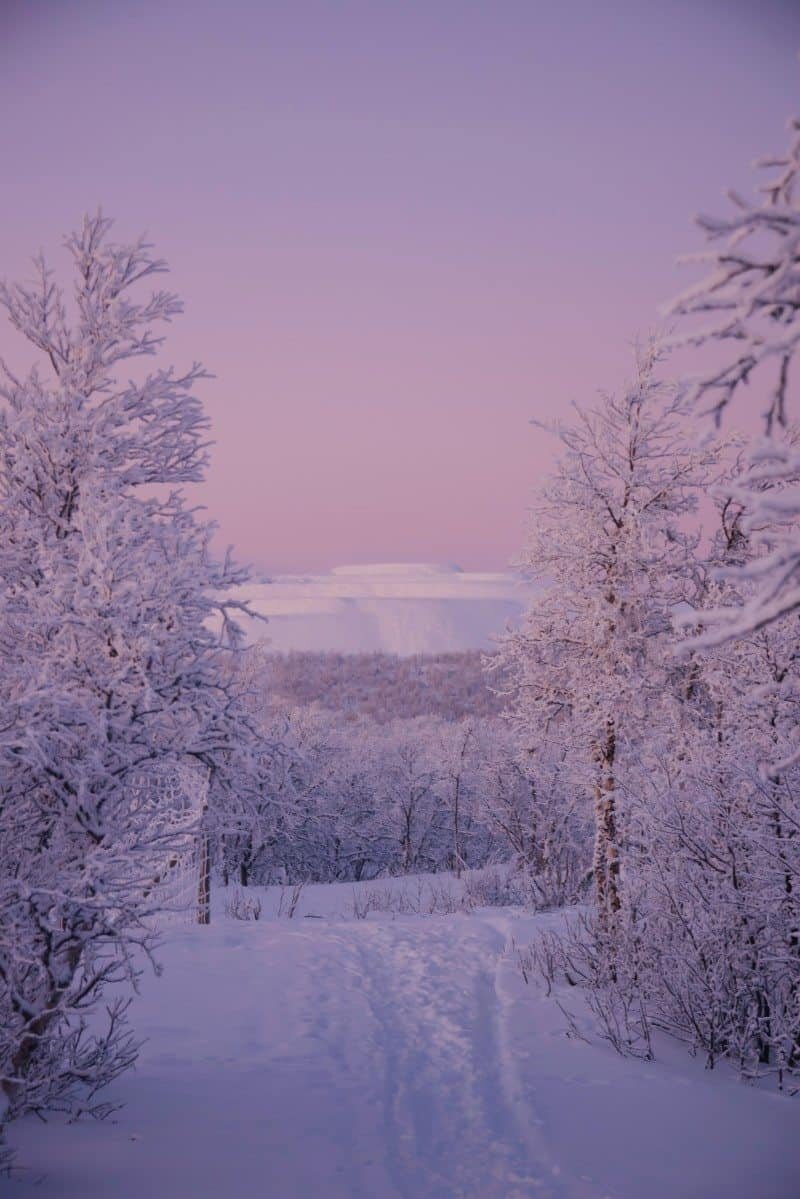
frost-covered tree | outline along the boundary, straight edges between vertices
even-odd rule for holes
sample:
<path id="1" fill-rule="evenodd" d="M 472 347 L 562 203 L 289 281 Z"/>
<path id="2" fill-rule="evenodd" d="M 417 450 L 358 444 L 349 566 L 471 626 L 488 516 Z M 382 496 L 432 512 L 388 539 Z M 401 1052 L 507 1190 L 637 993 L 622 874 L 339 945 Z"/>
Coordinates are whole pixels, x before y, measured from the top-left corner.
<path id="1" fill-rule="evenodd" d="M 41 259 L 33 283 L 0 287 L 0 300 L 13 326 L 38 353 L 39 362 L 24 377 L 3 364 L 0 422 L 0 905 L 0 1077 L 11 1115 L 58 1104 L 71 1109 L 135 1058 L 135 1044 L 124 1028 L 124 999 L 111 1005 L 108 1030 L 87 1023 L 108 983 L 136 977 L 136 949 L 151 950 L 160 883 L 196 837 L 203 802 L 248 776 L 248 721 L 226 682 L 223 661 L 237 635 L 224 592 L 243 575 L 210 552 L 212 530 L 182 498 L 180 486 L 203 478 L 209 425 L 194 390 L 203 370 L 143 369 L 164 340 L 158 330 L 182 309 L 173 293 L 145 290 L 166 268 L 144 240 L 121 246 L 110 239 L 110 222 L 99 214 L 88 218 L 66 243 L 74 274 L 70 296 Z"/>
<path id="2" fill-rule="evenodd" d="M 478 813 L 493 835 L 495 845 L 523 879 L 524 889 L 536 906 L 546 908 L 568 905 L 582 896 L 591 876 L 591 820 L 584 788 L 571 771 L 564 745 L 532 744 L 530 728 L 513 729 L 504 722 L 494 721 L 481 723 L 476 729 L 480 765 Z"/>
<path id="3" fill-rule="evenodd" d="M 800 444 L 785 432 L 797 418 L 797 355 L 800 344 L 800 120 L 791 121 L 792 142 L 786 154 L 759 163 L 775 173 L 760 189 L 760 202 L 752 202 L 730 191 L 734 211 L 726 218 L 698 217 L 710 248 L 690 258 L 709 267 L 708 273 L 670 305 L 670 312 L 681 317 L 684 328 L 676 342 L 707 352 L 709 365 L 691 381 L 691 395 L 697 407 L 710 412 L 720 421 L 738 396 L 757 409 L 763 423 L 763 436 L 750 447 L 748 471 L 737 480 L 731 494 L 745 507 L 744 530 L 749 534 L 754 552 L 739 569 L 756 584 L 738 603 L 715 611 L 705 638 L 707 642 L 759 628 L 800 607 Z"/>
<path id="4" fill-rule="evenodd" d="M 435 750 L 439 765 L 438 793 L 448 814 L 452 837 L 451 867 L 459 878 L 468 860 L 468 846 L 473 821 L 476 799 L 476 784 L 478 776 L 475 766 L 479 747 L 474 721 L 466 720 L 441 725 Z"/>
<path id="5" fill-rule="evenodd" d="M 681 530 L 682 519 L 694 509 L 696 488 L 706 480 L 706 453 L 687 445 L 685 434 L 686 407 L 681 393 L 658 380 L 658 347 L 653 342 L 638 354 L 635 380 L 621 395 L 605 397 L 594 409 L 578 410 L 573 424 L 557 430 L 564 451 L 553 476 L 544 484 L 531 511 L 529 538 L 521 565 L 544 585 L 522 627 L 507 638 L 502 659 L 510 674 L 514 721 L 531 748 L 544 745 L 551 754 L 565 748 L 576 785 L 592 789 L 595 815 L 594 884 L 598 911 L 608 917 L 620 908 L 621 837 L 618 775 L 625 752 L 657 710 L 668 701 L 671 663 L 665 646 L 671 632 L 671 613 L 690 585 L 687 569 L 690 540 Z"/>
<path id="6" fill-rule="evenodd" d="M 395 722 L 379 731 L 382 768 L 378 776 L 383 816 L 388 835 L 398 851 L 400 872 L 409 872 L 430 869 L 434 863 L 435 846 L 445 823 L 444 815 L 437 800 L 438 765 L 434 749 L 434 728 L 430 720 L 418 719 Z"/>
<path id="7" fill-rule="evenodd" d="M 626 782 L 631 791 L 637 847 L 632 868 L 636 895 L 626 915 L 631 955 L 628 976 L 645 1000 L 651 1022 L 678 1035 L 705 1053 L 709 1065 L 725 1053 L 735 1059 L 744 1073 L 795 1071 L 800 1063 L 800 818 L 797 765 L 764 774 L 760 761 L 786 759 L 798 722 L 797 616 L 788 616 L 731 641 L 693 651 L 682 695 L 679 741 L 672 753 L 663 747 L 631 765 Z M 695 614 L 700 626 L 707 610 L 741 599 L 720 572 L 746 562 L 750 550 L 742 529 L 744 512 L 728 500 L 720 501 L 720 528 L 705 562 L 698 563 Z"/>

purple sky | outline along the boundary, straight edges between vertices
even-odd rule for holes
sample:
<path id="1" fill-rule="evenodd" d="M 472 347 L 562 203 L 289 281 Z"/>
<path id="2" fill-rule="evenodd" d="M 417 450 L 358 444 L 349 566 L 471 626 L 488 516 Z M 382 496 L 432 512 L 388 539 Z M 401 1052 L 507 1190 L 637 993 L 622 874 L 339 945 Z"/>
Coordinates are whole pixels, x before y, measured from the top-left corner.
<path id="1" fill-rule="evenodd" d="M 699 209 L 720 210 L 724 187 L 751 188 L 750 160 L 785 145 L 784 121 L 799 108 L 800 3 L 771 0 L 589 0 L 336 3 L 152 0 L 0 0 L 0 274 L 16 278 L 40 245 L 57 256 L 60 237 L 86 209 L 102 203 L 122 238 L 146 229 L 173 267 L 172 285 L 186 298 L 186 313 L 171 334 L 167 354 L 179 366 L 198 356 L 218 377 L 203 388 L 218 444 L 202 498 L 242 556 L 269 570 L 314 570 L 345 562 L 446 559 L 474 569 L 502 566 L 519 550 L 529 493 L 552 459 L 553 444 L 527 420 L 555 415 L 624 377 L 630 340 L 654 322 L 659 304 L 687 283 L 674 257 L 700 246 L 689 219 Z M 0 351 L 14 359 L 14 337 L 1 329 Z"/>

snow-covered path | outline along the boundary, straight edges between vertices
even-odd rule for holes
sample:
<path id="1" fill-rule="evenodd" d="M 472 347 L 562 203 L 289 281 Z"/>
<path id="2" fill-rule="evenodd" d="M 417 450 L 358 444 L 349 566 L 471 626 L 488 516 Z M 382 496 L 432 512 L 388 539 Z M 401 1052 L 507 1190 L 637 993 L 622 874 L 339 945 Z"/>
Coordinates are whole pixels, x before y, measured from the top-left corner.
<path id="1" fill-rule="evenodd" d="M 700 1072 L 688 1058 L 680 1069 L 621 1061 L 610 1050 L 564 1039 L 559 1010 L 523 984 L 506 950 L 510 933 L 524 927 L 510 916 L 490 914 L 358 921 L 300 918 L 252 924 L 233 922 L 183 930 L 166 946 L 164 978 L 146 979 L 133 1018 L 147 1041 L 137 1071 L 117 1083 L 114 1097 L 126 1104 L 115 1123 L 43 1127 L 32 1119 L 15 1131 L 21 1161 L 29 1167 L 8 1189 L 20 1199 L 223 1199 L 559 1199 L 675 1199 L 793 1199 L 800 1191 L 800 1124 L 795 1104 Z M 706 1124 L 702 1147 L 692 1142 Z"/>
<path id="2" fill-rule="evenodd" d="M 498 961 L 506 946 L 505 937 L 485 922 L 438 920 L 417 923 L 363 925 L 351 933 L 349 949 L 355 956 L 354 985 L 367 999 L 363 1028 L 383 1120 L 387 1170 L 396 1194 L 404 1198 L 482 1195 L 487 1199 L 560 1193 L 532 1112 L 522 1103 L 503 1044 L 495 979 Z"/>

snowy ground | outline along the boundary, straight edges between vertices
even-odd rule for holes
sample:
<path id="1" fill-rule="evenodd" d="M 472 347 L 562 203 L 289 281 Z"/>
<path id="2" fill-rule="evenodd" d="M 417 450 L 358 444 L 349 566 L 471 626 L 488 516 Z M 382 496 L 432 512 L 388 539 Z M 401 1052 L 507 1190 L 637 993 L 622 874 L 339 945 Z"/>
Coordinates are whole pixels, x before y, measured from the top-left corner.
<path id="1" fill-rule="evenodd" d="M 557 1006 L 520 976 L 510 944 L 531 941 L 537 924 L 552 919 L 501 909 L 425 917 L 373 910 L 366 919 L 353 918 L 371 892 L 375 907 L 448 906 L 440 882 L 306 888 L 291 920 L 285 917 L 290 894 L 268 893 L 259 923 L 234 922 L 219 911 L 210 928 L 174 928 L 163 951 L 164 977 L 146 978 L 134 1011 L 135 1026 L 148 1040 L 136 1071 L 117 1083 L 112 1097 L 126 1104 L 113 1123 L 43 1124 L 32 1118 L 14 1128 L 22 1169 L 6 1189 L 16 1199 L 398 1199 L 796 1199 L 800 1192 L 800 1096 L 794 1101 L 742 1085 L 724 1072 L 707 1073 L 675 1045 L 657 1064 L 623 1060 L 608 1047 L 567 1039 Z"/>

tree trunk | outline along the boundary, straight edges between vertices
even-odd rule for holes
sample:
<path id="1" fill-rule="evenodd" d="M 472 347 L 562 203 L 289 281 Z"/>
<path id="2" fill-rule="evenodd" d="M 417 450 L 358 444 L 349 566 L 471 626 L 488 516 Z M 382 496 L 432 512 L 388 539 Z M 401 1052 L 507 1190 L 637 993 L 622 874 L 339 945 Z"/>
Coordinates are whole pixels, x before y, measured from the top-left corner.
<path id="1" fill-rule="evenodd" d="M 11 1077 L 3 1080 L 2 1089 L 12 1107 L 24 1089 L 24 1078 L 31 1060 L 50 1026 L 60 1013 L 59 1001 L 68 988 L 78 969 L 82 954 L 82 945 L 77 941 L 69 946 L 55 965 L 48 959 L 47 966 L 49 991 L 38 1015 L 30 1020 L 11 1061 Z M 59 983 L 55 981 L 56 975 L 66 976 L 67 981 Z"/>
<path id="2" fill-rule="evenodd" d="M 201 834 L 199 840 L 198 881 L 197 906 L 196 923 L 203 925 L 210 925 L 210 903 L 211 887 L 210 854 L 209 840 L 207 834 Z"/>
<path id="3" fill-rule="evenodd" d="M 603 739 L 599 744 L 597 754 L 599 770 L 595 793 L 595 841 L 594 864 L 595 887 L 597 908 L 602 919 L 606 920 L 620 910 L 621 905 L 619 884 L 620 864 L 616 825 L 616 798 L 614 772 L 614 763 L 616 747 L 616 732 L 613 718 L 609 718 L 606 723 Z"/>
<path id="4" fill-rule="evenodd" d="M 462 871 L 463 861 L 460 848 L 460 777 L 456 779 L 454 799 L 453 818 L 453 864 L 456 875 L 460 880 Z"/>

